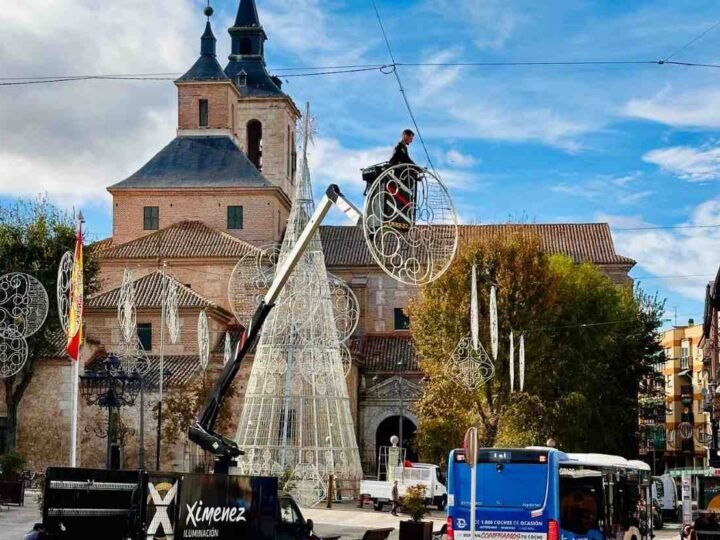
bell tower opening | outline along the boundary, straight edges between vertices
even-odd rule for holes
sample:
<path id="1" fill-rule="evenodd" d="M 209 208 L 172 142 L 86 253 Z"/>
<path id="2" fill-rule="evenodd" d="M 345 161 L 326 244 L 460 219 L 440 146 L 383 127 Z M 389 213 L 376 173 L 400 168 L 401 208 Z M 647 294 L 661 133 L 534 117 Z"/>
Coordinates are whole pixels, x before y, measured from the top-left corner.
<path id="1" fill-rule="evenodd" d="M 258 170 L 262 172 L 262 123 L 254 118 L 247 123 L 247 137 L 248 157 Z"/>

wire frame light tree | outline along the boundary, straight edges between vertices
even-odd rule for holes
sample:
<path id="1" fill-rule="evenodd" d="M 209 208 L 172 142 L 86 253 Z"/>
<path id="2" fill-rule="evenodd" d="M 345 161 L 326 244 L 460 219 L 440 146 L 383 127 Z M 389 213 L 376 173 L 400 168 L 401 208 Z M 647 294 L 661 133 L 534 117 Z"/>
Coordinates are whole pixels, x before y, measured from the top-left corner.
<path id="1" fill-rule="evenodd" d="M 248 384 L 236 439 L 246 454 L 239 459 L 240 470 L 245 474 L 279 476 L 286 474 L 289 481 L 286 487 L 302 506 L 310 506 L 325 498 L 331 476 L 343 494 L 357 494 L 362 473 L 350 408 L 336 316 L 320 238 L 316 234 L 295 269 L 263 327 Z M 302 165 L 297 184 L 296 193 L 279 259 L 283 261 L 293 247 L 314 210 L 314 204 L 307 158 L 308 131 L 306 127 Z"/>

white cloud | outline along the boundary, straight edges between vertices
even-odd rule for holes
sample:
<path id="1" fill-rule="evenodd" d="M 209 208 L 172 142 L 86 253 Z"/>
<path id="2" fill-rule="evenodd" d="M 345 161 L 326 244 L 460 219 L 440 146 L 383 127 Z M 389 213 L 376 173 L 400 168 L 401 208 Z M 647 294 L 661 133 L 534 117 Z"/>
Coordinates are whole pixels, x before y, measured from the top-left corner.
<path id="1" fill-rule="evenodd" d="M 0 196 L 31 196 L 43 191 L 63 205 L 108 204 L 105 188 L 129 175 L 172 139 L 176 125 L 176 90 L 171 82 L 111 81 L 93 81 L 0 88 L 0 109 L 4 117 L 0 127 Z M 17 76 L 175 72 L 189 68 L 199 54 L 199 39 L 204 27 L 200 4 L 190 0 L 125 0 L 120 4 L 85 0 L 26 0 L 23 5 L 0 10 L 0 26 L 4 29 L 0 47 L 0 61 L 4 76 Z"/>
<path id="2" fill-rule="evenodd" d="M 703 300 L 707 282 L 717 273 L 720 249 L 720 228 L 653 229 L 647 230 L 618 230 L 622 229 L 650 227 L 654 226 L 637 216 L 620 216 L 601 214 L 596 219 L 609 222 L 615 229 L 613 234 L 618 252 L 635 259 L 645 271 L 658 276 L 688 276 L 683 278 L 668 278 L 662 281 L 665 287 L 694 300 Z M 704 202 L 695 208 L 687 221 L 678 225 L 720 225 L 720 198 Z M 658 284 L 653 280 L 653 287 Z"/>
<path id="3" fill-rule="evenodd" d="M 641 172 L 637 171 L 626 175 L 599 175 L 588 181 L 576 181 L 557 184 L 550 187 L 552 191 L 599 202 L 610 201 L 623 205 L 634 205 L 655 193 L 650 190 L 639 190 L 632 185 L 642 176 Z"/>
<path id="4" fill-rule="evenodd" d="M 697 148 L 688 146 L 677 146 L 649 151 L 643 157 L 644 161 L 660 166 L 664 170 L 690 182 L 697 182 L 720 179 L 720 147 Z"/>
<path id="5" fill-rule="evenodd" d="M 695 87 L 688 89 L 667 87 L 651 98 L 638 98 L 630 99 L 624 107 L 623 113 L 627 116 L 648 120 L 676 127 L 720 128 L 720 90 L 712 87 Z"/>
<path id="6" fill-rule="evenodd" d="M 478 49 L 500 50 L 513 35 L 518 26 L 520 16 L 509 3 L 501 0 L 466 0 L 462 2 L 455 0 L 433 0 L 427 4 L 430 9 L 444 16 L 448 16 L 469 25 L 474 28 L 474 44 Z"/>

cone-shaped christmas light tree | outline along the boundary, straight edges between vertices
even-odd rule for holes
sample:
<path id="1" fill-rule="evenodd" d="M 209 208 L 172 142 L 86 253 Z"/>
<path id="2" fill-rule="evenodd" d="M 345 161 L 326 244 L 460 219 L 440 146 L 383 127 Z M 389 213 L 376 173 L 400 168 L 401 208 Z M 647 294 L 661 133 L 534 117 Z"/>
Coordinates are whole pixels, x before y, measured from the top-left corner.
<path id="1" fill-rule="evenodd" d="M 319 236 L 315 235 L 284 289 L 275 307 L 264 324 L 247 388 L 237 435 L 237 443 L 246 453 L 239 460 L 240 471 L 247 474 L 274 476 L 290 475 L 287 488 L 301 505 L 310 506 L 326 496 L 329 477 L 333 474 L 337 488 L 345 495 L 356 494 L 362 474 L 357 443 L 352 420 L 339 339 L 334 316 L 323 251 Z M 295 244 L 314 210 L 314 204 L 307 160 L 308 129 L 306 120 L 302 166 L 280 256 L 279 267 Z"/>

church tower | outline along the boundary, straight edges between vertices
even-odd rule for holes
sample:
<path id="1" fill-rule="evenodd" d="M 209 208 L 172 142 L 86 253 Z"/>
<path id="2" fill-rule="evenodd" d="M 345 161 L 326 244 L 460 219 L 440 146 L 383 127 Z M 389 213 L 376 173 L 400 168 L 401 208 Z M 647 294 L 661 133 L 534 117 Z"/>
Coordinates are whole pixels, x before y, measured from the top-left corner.
<path id="1" fill-rule="evenodd" d="M 235 122 L 235 133 L 244 152 L 263 175 L 276 185 L 281 186 L 291 198 L 294 191 L 293 185 L 296 167 L 296 152 L 295 137 L 296 123 L 300 117 L 300 113 L 292 99 L 282 91 L 282 83 L 280 79 L 269 74 L 266 68 L 264 46 L 267 36 L 260 22 L 255 0 L 241 0 L 234 25 L 228 30 L 231 37 L 231 53 L 225 73 L 240 96 L 237 102 Z"/>

